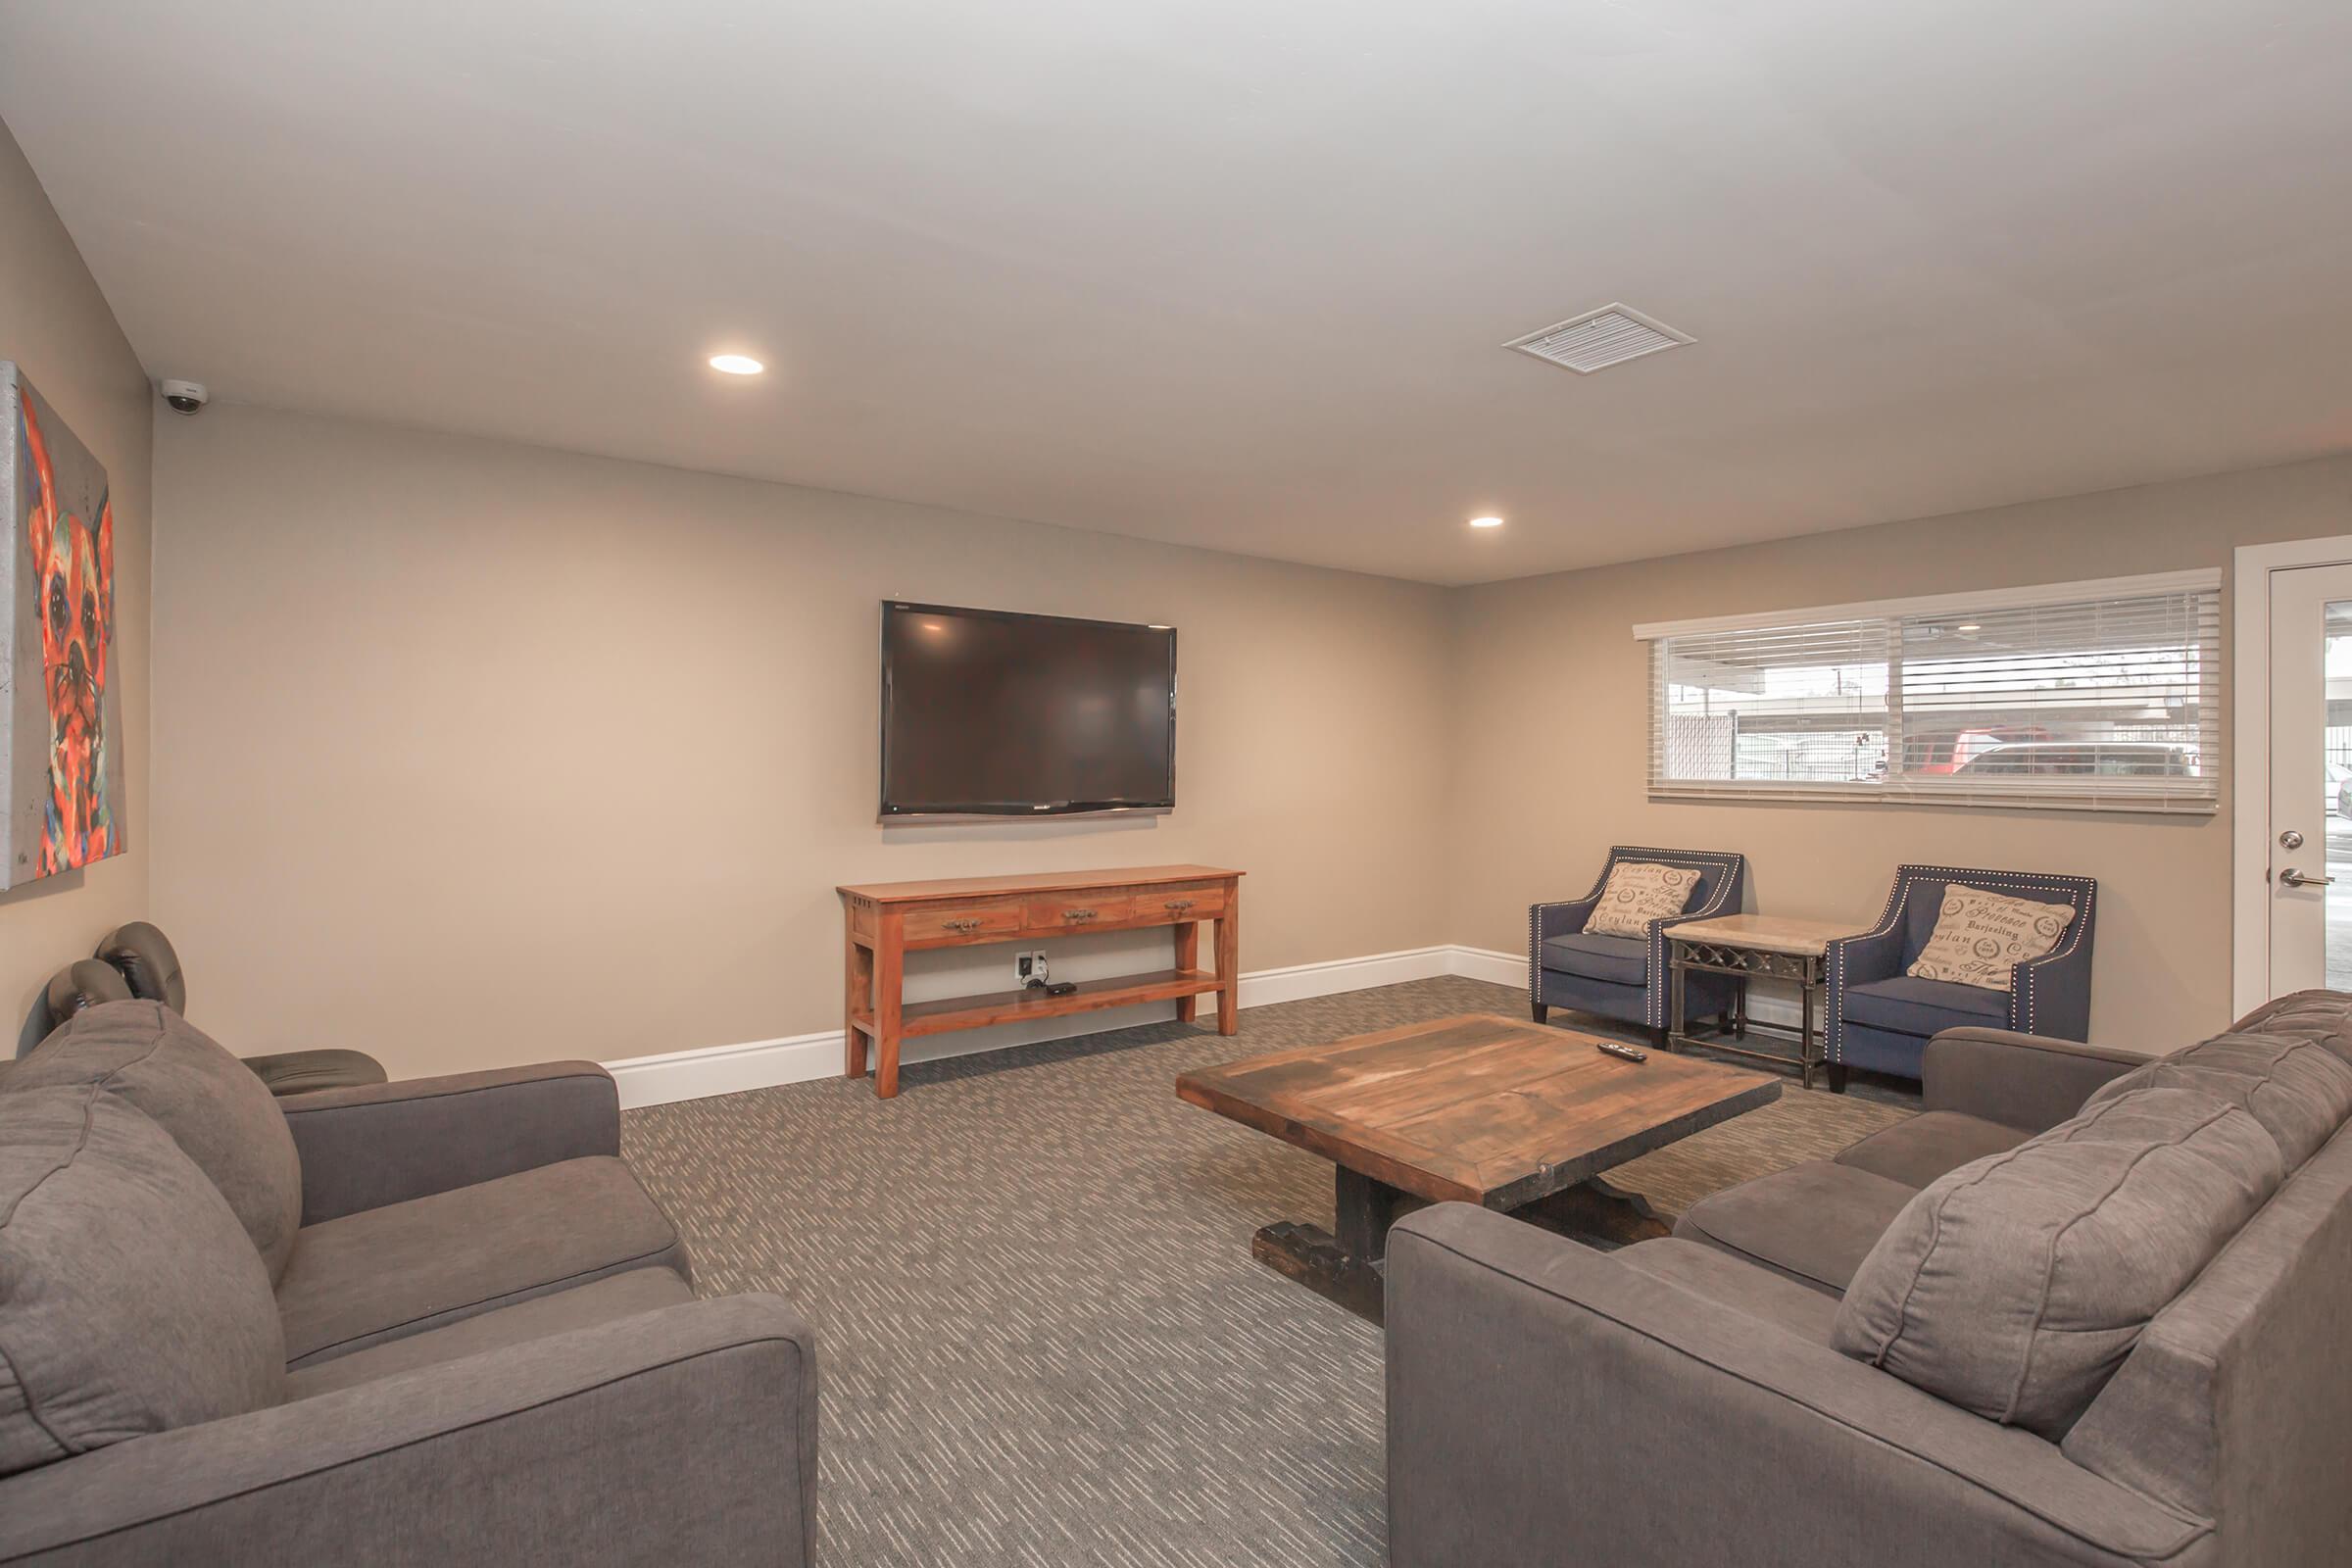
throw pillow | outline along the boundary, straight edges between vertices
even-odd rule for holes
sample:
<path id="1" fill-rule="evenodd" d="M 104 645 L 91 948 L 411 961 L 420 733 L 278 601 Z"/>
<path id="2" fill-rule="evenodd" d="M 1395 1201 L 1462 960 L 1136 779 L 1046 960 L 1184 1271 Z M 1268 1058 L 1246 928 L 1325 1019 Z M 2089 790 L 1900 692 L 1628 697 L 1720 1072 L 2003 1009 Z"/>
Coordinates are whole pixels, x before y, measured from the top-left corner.
<path id="1" fill-rule="evenodd" d="M 299 1228 L 302 1202 L 300 1162 L 286 1119 L 267 1086 L 242 1062 L 168 1007 L 153 1001 L 119 1001 L 81 1011 L 14 1067 L 0 1096 L 63 1085 L 98 1085 L 157 1122 L 220 1190 L 261 1254 L 273 1283 L 283 1275 Z"/>
<path id="2" fill-rule="evenodd" d="M 2155 1315 L 2187 1286 L 2284 1180 L 2278 1146 L 2245 1108 L 2207 1093 L 2146 1087 L 2119 1096 L 2014 1149 L 1959 1167 L 1919 1192 L 1873 1247 L 1847 1288 L 1834 1323 L 1835 1348 L 1986 1418 L 2058 1440 L 2088 1405 Z"/>
<path id="3" fill-rule="evenodd" d="M 131 1105 L 92 1084 L 9 1093 L 0 1115 L 0 1477 L 136 1437 L 270 1406 L 283 1397 L 285 1350 L 278 1310 L 262 1261 L 220 1193 L 162 1128 Z"/>
<path id="4" fill-rule="evenodd" d="M 1702 873 L 1699 869 L 1653 862 L 1620 861 L 1613 866 L 1585 928 L 1590 933 L 1645 938 L 1649 921 L 1682 913 L 1696 889 Z"/>
<path id="5" fill-rule="evenodd" d="M 2076 914 L 2072 905 L 2037 903 L 1954 883 L 1947 885 L 1934 933 L 1906 972 L 1912 977 L 2009 991 L 2013 965 L 2045 956 L 2053 950 Z"/>

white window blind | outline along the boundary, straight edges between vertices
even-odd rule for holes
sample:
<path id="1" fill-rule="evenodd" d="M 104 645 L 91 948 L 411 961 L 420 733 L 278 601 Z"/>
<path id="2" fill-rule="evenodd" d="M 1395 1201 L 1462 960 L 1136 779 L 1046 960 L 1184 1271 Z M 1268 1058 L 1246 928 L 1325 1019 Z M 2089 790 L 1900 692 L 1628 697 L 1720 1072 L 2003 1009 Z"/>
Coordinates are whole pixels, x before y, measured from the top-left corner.
<path id="1" fill-rule="evenodd" d="M 2210 570 L 1635 627 L 1652 647 L 1652 797 L 1779 800 L 1864 799 L 1974 806 L 2169 812 L 2217 811 L 2220 758 L 2220 572 Z"/>

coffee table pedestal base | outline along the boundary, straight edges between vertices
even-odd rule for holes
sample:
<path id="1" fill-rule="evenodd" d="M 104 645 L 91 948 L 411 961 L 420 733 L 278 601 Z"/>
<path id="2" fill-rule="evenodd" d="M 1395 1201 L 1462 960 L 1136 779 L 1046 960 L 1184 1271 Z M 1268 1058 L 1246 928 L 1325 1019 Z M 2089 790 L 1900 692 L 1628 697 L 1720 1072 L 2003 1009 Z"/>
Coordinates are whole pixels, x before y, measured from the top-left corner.
<path id="1" fill-rule="evenodd" d="M 1257 1262 L 1376 1324 L 1384 1321 L 1385 1275 L 1383 1261 L 1365 1259 L 1341 1248 L 1334 1237 L 1319 1226 L 1285 1221 L 1263 1227 L 1253 1236 L 1251 1250 Z"/>
<path id="2" fill-rule="evenodd" d="M 1619 1188 L 1601 1177 L 1593 1177 L 1512 1212 L 1516 1216 L 1574 1237 L 1593 1237 L 1621 1246 L 1671 1236 L 1671 1223 L 1657 1213 L 1642 1194 Z"/>
<path id="3" fill-rule="evenodd" d="M 1251 1250 L 1255 1261 L 1376 1324 L 1384 1321 L 1386 1241 L 1392 1221 L 1423 1205 L 1421 1200 L 1342 1166 L 1336 1169 L 1335 1215 L 1339 1237 L 1317 1225 L 1288 1221 L 1267 1225 L 1253 1235 Z M 1593 1177 L 1512 1211 L 1514 1216 L 1577 1239 L 1593 1238 L 1619 1246 L 1669 1236 L 1671 1228 L 1642 1196 Z"/>

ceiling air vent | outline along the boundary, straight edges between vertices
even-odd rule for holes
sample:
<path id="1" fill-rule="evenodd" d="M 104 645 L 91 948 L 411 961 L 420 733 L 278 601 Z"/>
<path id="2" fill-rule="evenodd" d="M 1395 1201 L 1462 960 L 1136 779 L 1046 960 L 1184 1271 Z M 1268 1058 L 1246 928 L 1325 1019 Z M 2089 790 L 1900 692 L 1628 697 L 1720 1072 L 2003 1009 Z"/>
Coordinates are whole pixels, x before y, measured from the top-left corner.
<path id="1" fill-rule="evenodd" d="M 1588 373 L 1648 354 L 1692 342 L 1692 338 L 1618 303 L 1569 318 L 1502 346 L 1581 373 Z"/>

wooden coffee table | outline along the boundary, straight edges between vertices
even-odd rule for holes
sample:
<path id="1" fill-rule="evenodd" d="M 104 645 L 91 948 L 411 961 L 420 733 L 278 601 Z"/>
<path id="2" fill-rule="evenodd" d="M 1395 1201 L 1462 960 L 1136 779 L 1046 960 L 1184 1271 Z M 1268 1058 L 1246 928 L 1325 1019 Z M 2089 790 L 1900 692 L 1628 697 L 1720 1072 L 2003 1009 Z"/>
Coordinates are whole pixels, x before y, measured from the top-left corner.
<path id="1" fill-rule="evenodd" d="M 1667 1227 L 1640 1196 L 1614 1188 L 1599 1173 L 1780 1097 L 1779 1077 L 1657 1051 L 1637 1064 L 1600 1052 L 1599 1037 L 1490 1014 L 1439 1019 L 1185 1073 L 1176 1082 L 1179 1097 L 1331 1159 L 1336 1164 L 1337 1236 L 1296 1221 L 1269 1225 L 1257 1232 L 1251 1250 L 1258 1260 L 1377 1322 L 1381 1313 L 1386 1234 L 1395 1218 L 1430 1201 L 1458 1200 L 1526 1213 L 1555 1227 L 1622 1242 L 1667 1235 Z"/>

